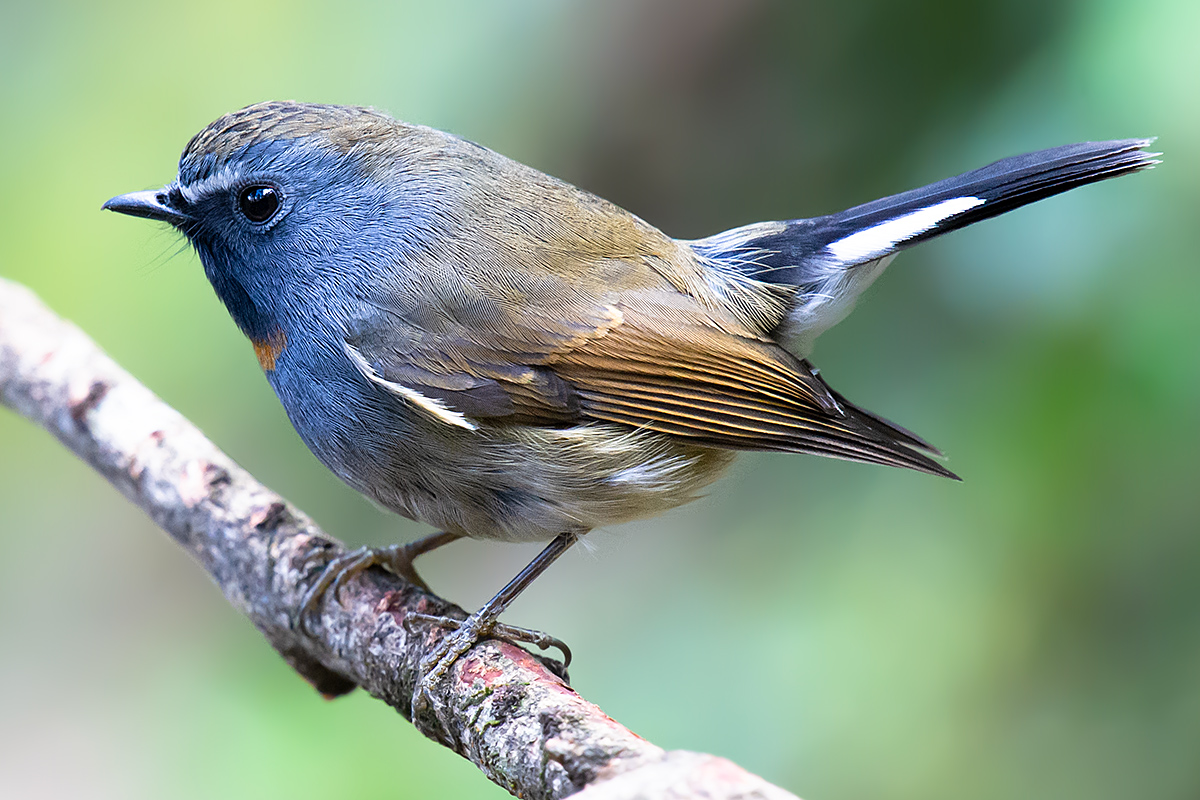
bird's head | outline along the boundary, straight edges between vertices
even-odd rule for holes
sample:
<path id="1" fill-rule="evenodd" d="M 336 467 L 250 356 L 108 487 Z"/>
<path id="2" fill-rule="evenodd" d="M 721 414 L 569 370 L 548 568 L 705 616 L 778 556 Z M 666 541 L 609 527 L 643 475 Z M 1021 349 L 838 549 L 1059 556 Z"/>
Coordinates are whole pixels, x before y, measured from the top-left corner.
<path id="1" fill-rule="evenodd" d="M 251 336 L 262 334 L 260 320 L 280 298 L 297 297 L 309 304 L 339 285 L 361 283 L 363 271 L 403 260 L 404 251 L 421 247 L 433 234 L 445 209 L 447 187 L 430 166 L 451 136 L 397 121 L 371 109 L 268 101 L 220 117 L 191 139 L 181 155 L 176 179 L 160 189 L 130 193 L 109 199 L 102 207 L 121 213 L 168 222 L 188 237 L 198 253 L 211 282 L 239 325 Z"/>

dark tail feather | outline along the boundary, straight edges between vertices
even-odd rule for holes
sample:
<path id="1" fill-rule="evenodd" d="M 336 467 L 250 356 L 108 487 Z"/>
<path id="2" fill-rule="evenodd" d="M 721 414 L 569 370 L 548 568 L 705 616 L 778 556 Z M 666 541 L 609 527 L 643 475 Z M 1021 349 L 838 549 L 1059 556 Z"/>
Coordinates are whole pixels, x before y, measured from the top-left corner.
<path id="1" fill-rule="evenodd" d="M 1003 159 L 982 168 L 917 189 L 865 204 L 826 218 L 830 242 L 897 217 L 959 197 L 975 197 L 983 203 L 939 221 L 930 229 L 904 239 L 900 247 L 906 247 L 1083 185 L 1136 172 L 1160 163 L 1155 157 L 1162 154 L 1143 151 L 1154 139 L 1123 140 L 1072 144 Z"/>
<path id="2" fill-rule="evenodd" d="M 829 269 L 866 263 L 937 236 L 1079 186 L 1140 171 L 1158 164 L 1157 154 L 1143 151 L 1154 139 L 1129 139 L 1072 144 L 1003 159 L 980 169 L 827 216 L 750 225 L 691 243 L 702 255 L 725 263 L 751 277 L 772 283 L 803 286 L 827 276 Z"/>

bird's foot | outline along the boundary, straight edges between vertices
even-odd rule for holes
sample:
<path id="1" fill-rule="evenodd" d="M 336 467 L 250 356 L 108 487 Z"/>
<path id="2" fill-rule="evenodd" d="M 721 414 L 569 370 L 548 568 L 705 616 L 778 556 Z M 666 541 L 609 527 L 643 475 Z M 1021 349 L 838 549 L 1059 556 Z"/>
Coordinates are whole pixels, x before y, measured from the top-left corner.
<path id="1" fill-rule="evenodd" d="M 553 647 L 561 651 L 564 657 L 561 663 L 548 659 L 542 660 L 551 671 L 563 680 L 567 681 L 567 667 L 571 660 L 571 651 L 563 641 L 542 632 L 499 623 L 493 616 L 490 620 L 484 608 L 464 620 L 409 612 L 405 621 L 422 622 L 455 629 L 453 633 L 443 638 L 433 650 L 422 659 L 412 699 L 412 721 L 426 736 L 457 750 L 458 738 L 454 733 L 451 716 L 436 692 L 439 682 L 447 676 L 457 660 L 469 651 L 482 639 L 494 638 L 516 643 L 532 644 L 544 650 Z"/>
<path id="2" fill-rule="evenodd" d="M 535 646 L 542 650 L 546 650 L 552 647 L 560 651 L 563 657 L 561 661 L 553 660 L 549 667 L 556 675 L 566 680 L 566 671 L 572 661 L 572 653 L 568 645 L 558 638 L 537 630 L 509 625 L 499 622 L 493 622 L 489 629 L 481 635 L 510 642 L 514 644 L 527 644 Z M 410 612 L 405 619 L 417 622 L 422 622 L 456 630 L 461 629 L 466 621 L 450 617 L 429 615 L 418 612 Z"/>
<path id="3" fill-rule="evenodd" d="M 382 566 L 404 580 L 426 592 L 430 591 L 428 586 L 415 570 L 413 563 L 417 557 L 460 538 L 459 533 L 439 532 L 410 543 L 376 548 L 362 547 L 327 560 L 327 550 L 319 550 L 310 557 L 309 562 L 326 561 L 325 566 L 317 580 L 304 595 L 292 626 L 299 629 L 309 613 L 316 610 L 323 597 L 331 592 L 335 599 L 338 592 L 347 580 L 373 566 Z"/>
<path id="4" fill-rule="evenodd" d="M 327 561 L 319 577 L 309 588 L 301 601 L 293 626 L 300 629 L 309 614 L 315 612 L 324 596 L 330 594 L 336 599 L 341 588 L 352 577 L 374 566 L 382 566 L 399 577 L 425 591 L 429 591 L 428 586 L 415 570 L 413 560 L 420 552 L 414 552 L 414 545 L 420 543 L 411 543 L 377 548 L 362 547 L 339 555 Z M 312 557 L 314 561 L 322 558 L 323 554 Z"/>

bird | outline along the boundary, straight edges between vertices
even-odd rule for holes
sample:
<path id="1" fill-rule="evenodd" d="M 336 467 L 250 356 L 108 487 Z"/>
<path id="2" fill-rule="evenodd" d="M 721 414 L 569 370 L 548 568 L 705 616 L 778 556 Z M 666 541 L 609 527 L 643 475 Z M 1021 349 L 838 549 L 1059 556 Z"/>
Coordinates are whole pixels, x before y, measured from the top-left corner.
<path id="1" fill-rule="evenodd" d="M 754 223 L 695 240 L 674 239 L 633 214 L 599 197 L 456 135 L 400 121 L 370 108 L 277 101 L 255 104 L 222 116 L 193 137 L 182 152 L 175 179 L 162 188 L 115 196 L 102 208 L 171 224 L 190 241 L 216 294 L 251 343 L 258 362 L 304 444 L 339 478 L 378 504 L 439 531 L 414 543 L 353 551 L 328 560 L 306 594 L 299 616 L 335 599 L 341 583 L 376 564 L 424 587 L 412 564 L 417 556 L 462 537 L 548 544 L 518 576 L 466 620 L 431 620 L 454 629 L 424 661 L 412 708 L 427 708 L 436 684 L 479 639 L 495 634 L 537 644 L 566 646 L 549 636 L 500 624 L 497 618 L 521 591 L 591 529 L 657 515 L 696 498 L 742 450 L 808 453 L 956 478 L 925 439 L 851 402 L 830 387 L 809 359 L 815 338 L 845 317 L 900 250 L 1075 187 L 1144 170 L 1158 163 L 1149 139 L 1084 142 L 1006 158 L 974 171 L 824 216 Z"/>

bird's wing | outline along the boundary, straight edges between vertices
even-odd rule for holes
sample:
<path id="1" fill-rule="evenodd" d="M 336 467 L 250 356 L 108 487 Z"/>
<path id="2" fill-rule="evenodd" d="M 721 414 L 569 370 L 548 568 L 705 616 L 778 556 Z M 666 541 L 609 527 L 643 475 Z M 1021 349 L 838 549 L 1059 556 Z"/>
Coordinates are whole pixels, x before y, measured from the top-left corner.
<path id="1" fill-rule="evenodd" d="M 798 360 L 773 342 L 740 336 L 697 320 L 673 320 L 664 326 L 658 313 L 647 315 L 642 308 L 624 308 L 625 322 L 604 337 L 558 357 L 552 368 L 578 390 L 584 412 L 592 418 L 638 426 L 734 449 L 798 451 L 862 461 L 908 467 L 937 474 L 950 474 L 940 465 L 912 447 L 927 448 L 924 443 L 896 427 L 845 402 L 827 386 L 808 362 Z"/>
<path id="2" fill-rule="evenodd" d="M 505 313 L 502 307 L 476 301 L 451 320 L 442 307 L 433 336 L 394 315 L 348 339 L 346 348 L 366 376 L 445 422 L 473 430 L 480 421 L 556 426 L 602 421 L 657 431 L 721 448 L 802 452 L 902 467 L 953 477 L 944 467 L 921 451 L 933 449 L 910 433 L 848 403 L 828 387 L 807 362 L 799 360 L 773 342 L 753 334 L 701 307 L 693 298 L 667 288 L 616 293 L 583 311 L 576 304 L 568 318 L 536 303 Z"/>

